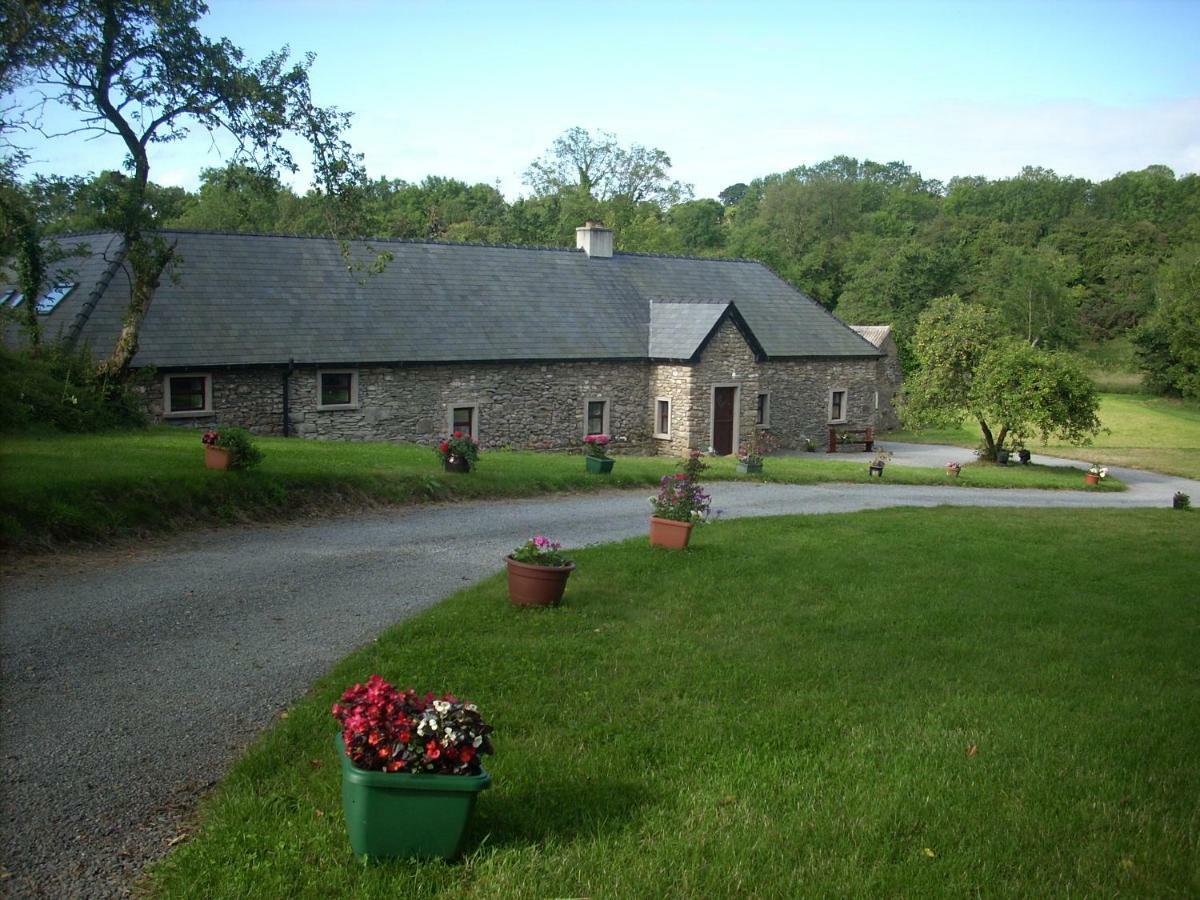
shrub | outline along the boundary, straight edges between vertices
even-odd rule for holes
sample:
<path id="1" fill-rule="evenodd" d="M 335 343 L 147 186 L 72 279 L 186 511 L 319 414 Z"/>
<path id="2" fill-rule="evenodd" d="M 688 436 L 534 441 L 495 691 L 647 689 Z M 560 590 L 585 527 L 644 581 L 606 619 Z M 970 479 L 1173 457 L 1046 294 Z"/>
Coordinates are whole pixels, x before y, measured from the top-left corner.
<path id="1" fill-rule="evenodd" d="M 230 469 L 237 470 L 249 469 L 261 462 L 263 455 L 262 451 L 253 444 L 252 437 L 244 428 L 224 428 L 219 431 L 209 430 L 202 435 L 202 442 L 207 446 L 213 446 L 228 451 L 230 455 Z"/>
<path id="2" fill-rule="evenodd" d="M 53 344 L 45 345 L 37 356 L 0 346 L 0 422 L 7 433 L 49 429 L 75 433 L 81 433 L 146 426 L 146 418 L 135 389 L 136 383 L 116 384 L 98 379 L 95 374 L 95 364 L 86 350 L 69 351 Z"/>

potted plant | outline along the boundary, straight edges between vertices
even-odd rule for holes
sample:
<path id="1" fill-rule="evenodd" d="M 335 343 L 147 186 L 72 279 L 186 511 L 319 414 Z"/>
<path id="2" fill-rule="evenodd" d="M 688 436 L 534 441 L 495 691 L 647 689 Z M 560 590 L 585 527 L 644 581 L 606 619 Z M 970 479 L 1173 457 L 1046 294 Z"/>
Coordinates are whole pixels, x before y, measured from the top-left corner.
<path id="1" fill-rule="evenodd" d="M 376 858 L 405 857 L 455 857 L 478 794 L 489 786 L 492 779 L 482 767 L 481 756 L 494 752 L 488 736 L 493 729 L 484 722 L 476 706 L 448 694 L 438 699 L 433 693 L 420 697 L 411 689 L 401 692 L 378 675 L 347 689 L 331 710 L 343 730 L 334 738 L 342 763 L 342 801 L 350 841 L 355 855 Z"/>
<path id="2" fill-rule="evenodd" d="M 891 461 L 893 455 L 890 451 L 876 450 L 873 457 L 868 466 L 868 477 L 876 476 L 882 479 L 884 468 L 887 463 Z"/>
<path id="3" fill-rule="evenodd" d="M 206 468 L 218 470 L 243 470 L 251 468 L 261 462 L 263 454 L 253 443 L 251 436 L 246 430 L 238 428 L 226 428 L 221 430 L 209 429 L 202 434 L 202 443 L 204 447 Z"/>
<path id="4" fill-rule="evenodd" d="M 662 476 L 657 494 L 649 498 L 654 510 L 650 520 L 650 545 L 682 550 L 687 547 L 693 526 L 706 521 L 711 502 L 711 496 L 703 490 L 699 480 L 700 473 L 707 468 L 699 451 L 691 450 L 684 464 L 684 471 Z"/>
<path id="5" fill-rule="evenodd" d="M 1002 466 L 1007 466 L 1009 462 L 1010 451 L 999 447 L 996 451 L 995 460 L 996 464 Z"/>
<path id="6" fill-rule="evenodd" d="M 961 464 L 955 461 L 948 462 L 945 468 L 946 474 L 957 479 L 961 472 Z"/>
<path id="7" fill-rule="evenodd" d="M 445 471 L 452 472 L 467 473 L 477 461 L 481 451 L 477 441 L 470 437 L 466 436 L 460 431 L 454 431 L 450 437 L 439 442 L 436 451 L 442 462 Z"/>
<path id="8" fill-rule="evenodd" d="M 576 567 L 561 551 L 561 543 L 537 534 L 506 557 L 510 601 L 515 605 L 524 607 L 558 605 L 562 598 L 567 580 Z"/>
<path id="9" fill-rule="evenodd" d="M 591 434 L 584 437 L 584 446 L 586 470 L 591 473 L 602 474 L 610 473 L 613 467 L 614 460 L 608 456 L 607 448 L 610 442 L 610 437 L 605 434 Z"/>
<path id="10" fill-rule="evenodd" d="M 1180 510 L 1187 510 L 1191 507 L 1190 500 L 1190 496 L 1182 492 L 1176 492 L 1173 497 L 1172 505 L 1173 509 Z"/>
<path id="11" fill-rule="evenodd" d="M 1097 485 L 1099 481 L 1106 477 L 1108 473 L 1107 468 L 1099 465 L 1098 463 L 1093 463 L 1085 473 L 1085 483 L 1089 485 Z"/>
<path id="12" fill-rule="evenodd" d="M 739 447 L 736 471 L 743 473 L 761 473 L 763 466 L 763 458 L 778 447 L 778 440 L 766 429 L 755 428 L 751 434 L 750 442 Z"/>
<path id="13" fill-rule="evenodd" d="M 1019 462 L 1023 465 L 1028 465 L 1031 461 L 1031 453 L 1027 448 L 1022 447 L 1017 450 Z"/>

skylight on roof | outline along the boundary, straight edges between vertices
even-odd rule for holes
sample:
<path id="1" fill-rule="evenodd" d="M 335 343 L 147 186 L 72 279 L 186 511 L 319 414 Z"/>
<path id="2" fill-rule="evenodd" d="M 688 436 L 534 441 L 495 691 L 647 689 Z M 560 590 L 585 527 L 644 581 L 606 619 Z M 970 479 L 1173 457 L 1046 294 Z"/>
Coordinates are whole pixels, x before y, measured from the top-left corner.
<path id="1" fill-rule="evenodd" d="M 20 305 L 23 300 L 23 292 L 9 291 L 5 296 L 2 304 L 8 304 L 11 297 L 11 307 L 15 308 Z"/>
<path id="2" fill-rule="evenodd" d="M 61 282 L 54 285 L 37 303 L 36 312 L 43 315 L 50 313 L 78 284 L 73 282 Z"/>
<path id="3" fill-rule="evenodd" d="M 9 301 L 17 292 L 10 290 L 3 292 L 0 296 L 0 306 L 7 305 Z"/>

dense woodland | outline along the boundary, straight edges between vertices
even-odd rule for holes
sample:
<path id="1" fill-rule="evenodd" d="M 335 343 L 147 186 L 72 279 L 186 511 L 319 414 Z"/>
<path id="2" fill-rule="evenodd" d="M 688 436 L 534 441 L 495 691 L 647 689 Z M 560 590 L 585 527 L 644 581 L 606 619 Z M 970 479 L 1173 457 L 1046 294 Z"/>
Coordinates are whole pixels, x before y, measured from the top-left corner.
<path id="1" fill-rule="evenodd" d="M 571 129 L 525 175 L 530 194 L 510 202 L 494 187 L 430 175 L 418 184 L 384 178 L 366 182 L 357 230 L 368 236 L 573 247 L 574 228 L 590 217 L 614 227 L 620 250 L 759 259 L 847 321 L 893 324 L 905 349 L 919 314 L 935 296 L 954 294 L 997 310 L 1012 333 L 1044 348 L 1074 347 L 1080 340 L 1115 338 L 1138 326 L 1142 343 L 1170 340 L 1153 330 L 1160 319 L 1170 320 L 1172 309 L 1156 311 L 1156 304 L 1194 310 L 1200 242 L 1200 175 L 1177 176 L 1163 165 L 1126 173 L 1098 183 L 1030 166 L 1013 178 L 954 177 L 948 184 L 926 179 L 901 162 L 882 164 L 843 157 L 733 184 L 716 199 L 691 199 L 689 187 L 669 179 L 670 159 L 663 151 L 617 145 L 612 136 Z M 319 194 L 298 195 L 279 181 L 243 166 L 207 169 L 196 192 L 150 185 L 156 220 L 171 228 L 321 235 L 330 231 Z M 105 228 L 106 208 L 121 176 L 106 173 L 90 178 L 37 178 L 26 185 L 48 234 Z"/>

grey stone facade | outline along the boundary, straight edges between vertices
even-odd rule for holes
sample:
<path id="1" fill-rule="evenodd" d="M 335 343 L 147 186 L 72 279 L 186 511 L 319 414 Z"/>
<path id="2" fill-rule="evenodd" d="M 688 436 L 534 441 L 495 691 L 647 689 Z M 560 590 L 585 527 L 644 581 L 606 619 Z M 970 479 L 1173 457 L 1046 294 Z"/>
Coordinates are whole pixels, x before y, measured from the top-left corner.
<path id="1" fill-rule="evenodd" d="M 830 391 L 845 391 L 847 425 L 875 425 L 874 401 L 880 362 L 879 358 L 789 359 L 758 361 L 736 324 L 727 317 L 693 363 L 660 364 L 644 360 L 602 362 L 486 363 L 403 366 L 365 366 L 355 369 L 357 398 L 348 408 L 318 409 L 318 368 L 296 368 L 288 377 L 291 432 L 305 438 L 350 441 L 383 440 L 431 444 L 450 431 L 453 408 L 473 408 L 478 436 L 483 446 L 525 449 L 578 449 L 586 432 L 586 402 L 600 400 L 607 402 L 608 430 L 622 451 L 677 455 L 691 448 L 706 449 L 713 445 L 713 398 L 716 387 L 737 387 L 737 412 L 733 446 L 745 441 L 755 427 L 759 392 L 769 394 L 767 425 L 786 447 L 801 448 L 806 437 L 823 448 L 829 422 Z M 211 380 L 211 411 L 195 414 L 164 413 L 165 373 L 146 390 L 147 408 L 156 420 L 184 426 L 236 425 L 260 434 L 282 435 L 284 367 L 196 370 Z M 670 430 L 668 438 L 654 438 L 657 399 L 670 399 Z"/>

